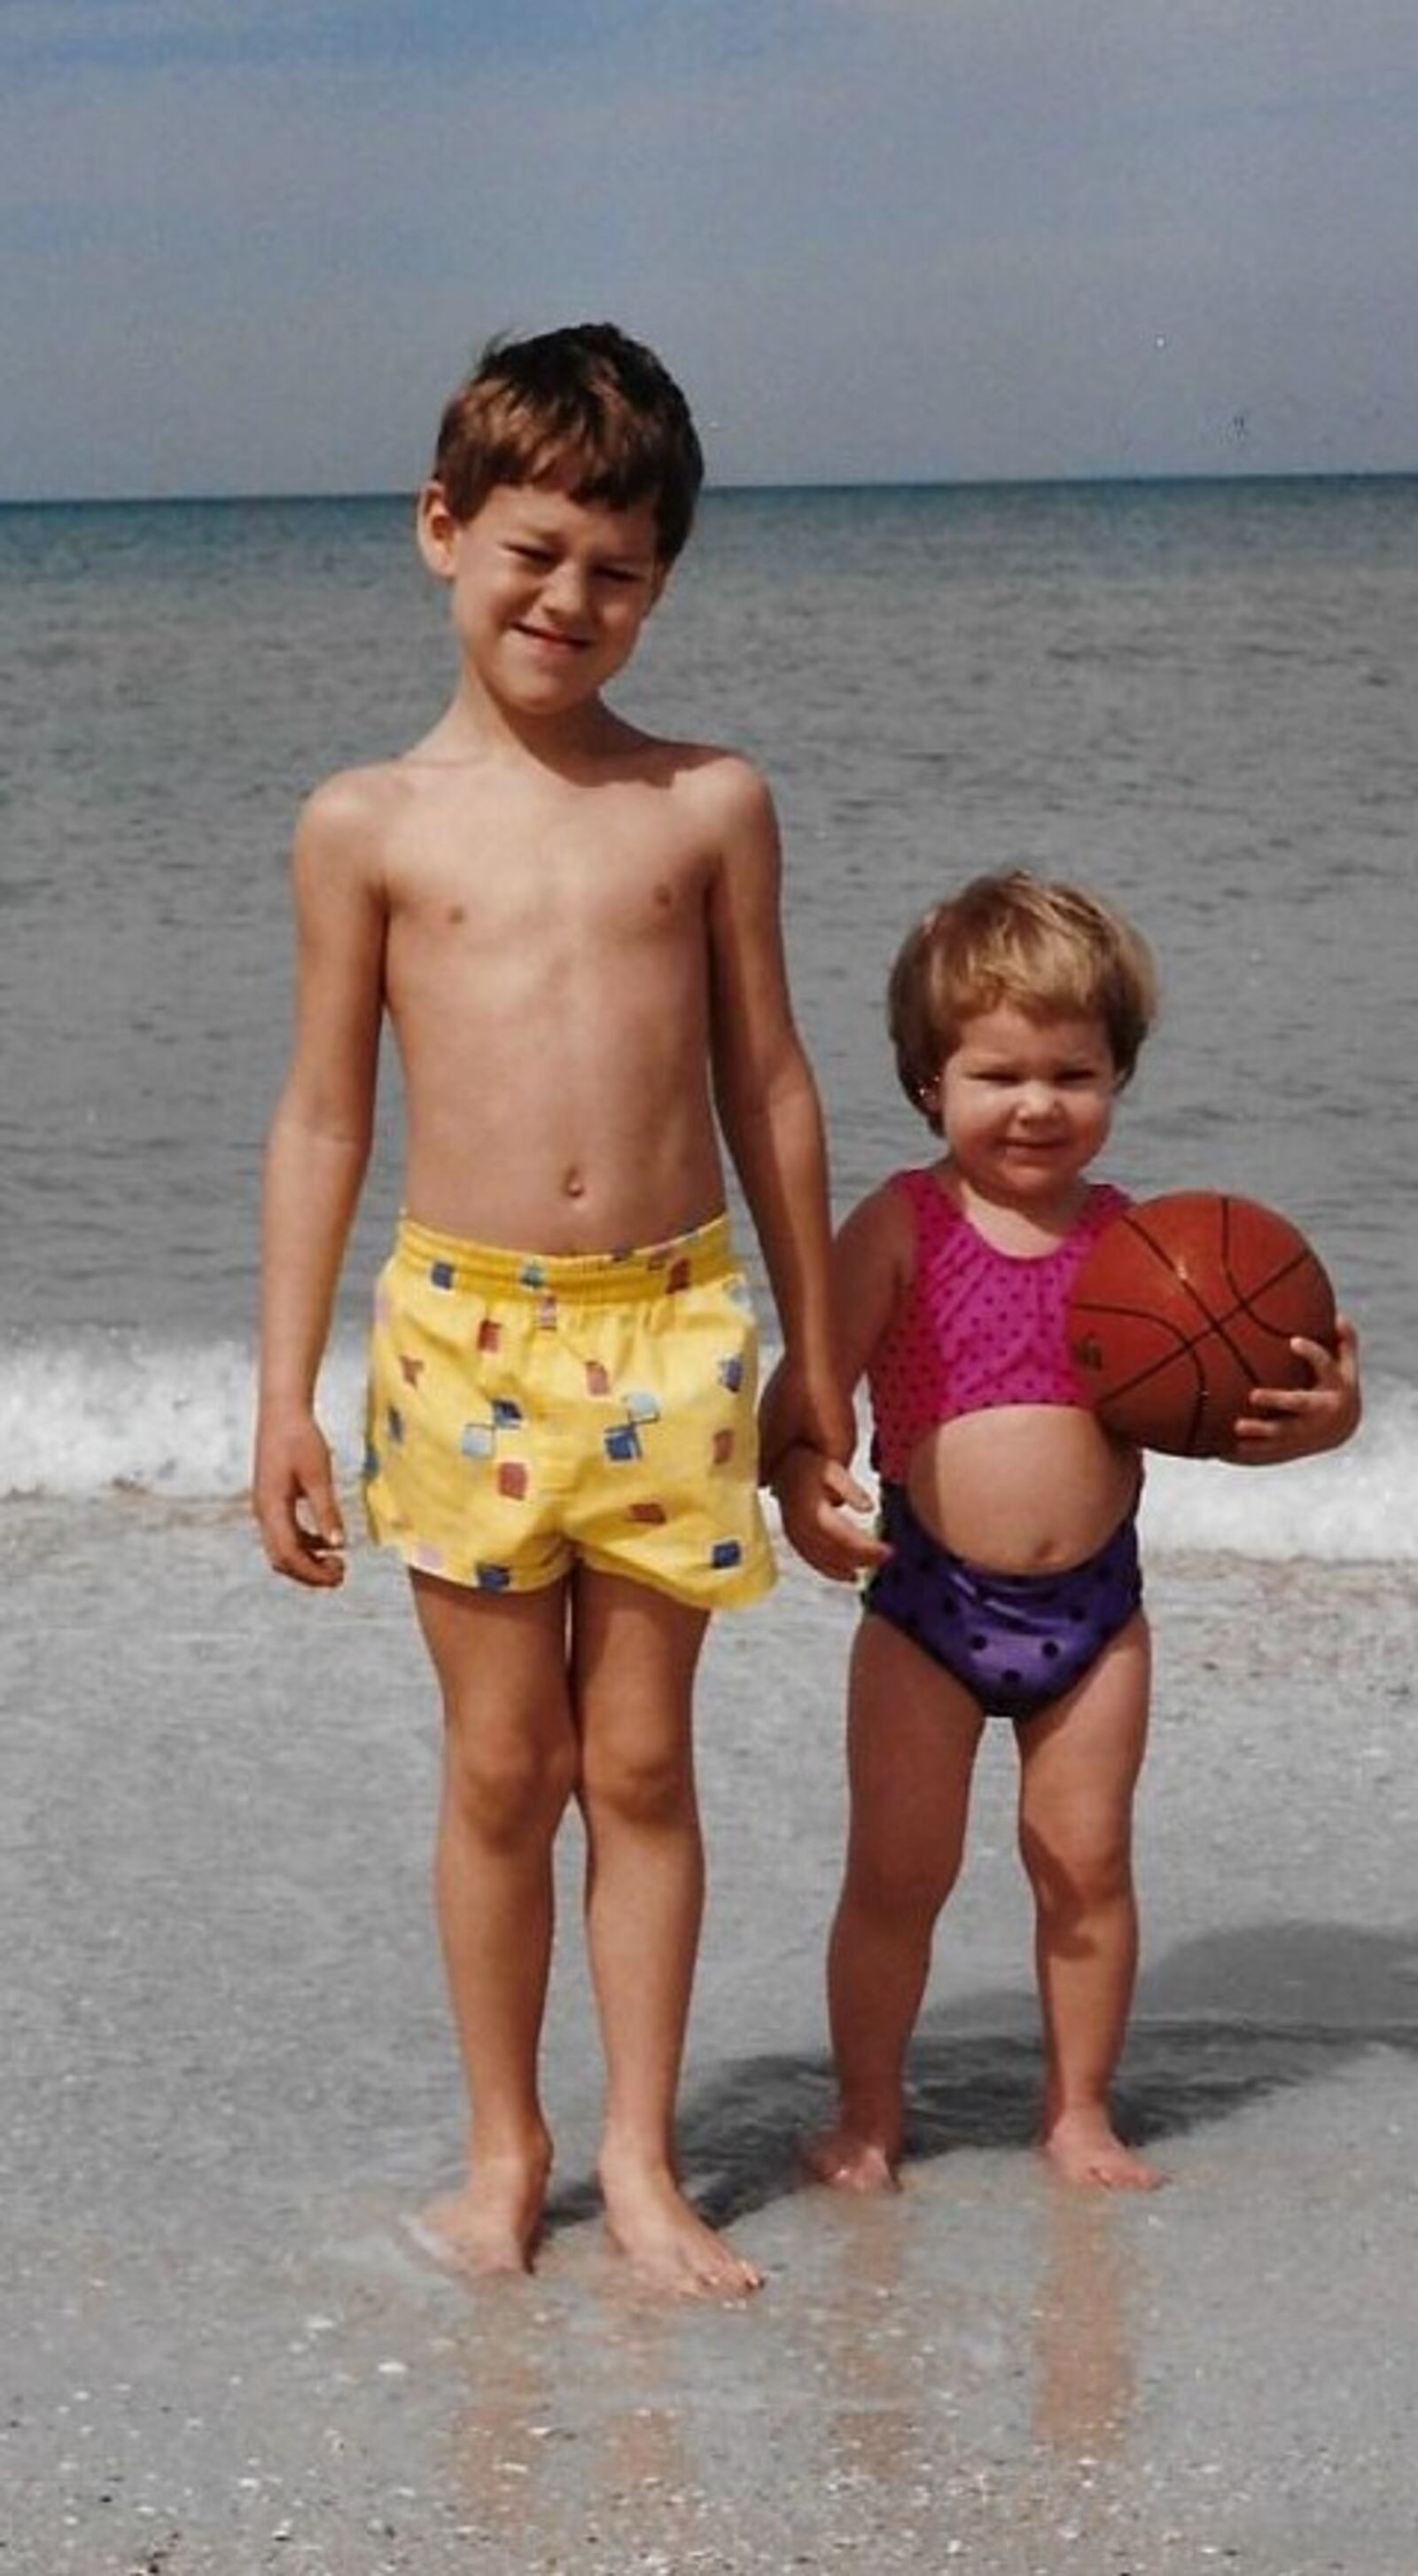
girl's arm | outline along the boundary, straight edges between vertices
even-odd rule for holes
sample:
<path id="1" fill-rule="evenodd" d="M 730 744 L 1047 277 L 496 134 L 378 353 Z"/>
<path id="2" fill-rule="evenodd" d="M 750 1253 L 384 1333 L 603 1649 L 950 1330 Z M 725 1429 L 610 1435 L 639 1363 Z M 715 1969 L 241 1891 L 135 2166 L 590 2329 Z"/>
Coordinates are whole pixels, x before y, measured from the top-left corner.
<path id="1" fill-rule="evenodd" d="M 1236 1422 L 1234 1460 L 1247 1466 L 1284 1463 L 1339 1447 L 1357 1430 L 1362 1412 L 1357 1333 L 1347 1317 L 1337 1317 L 1335 1349 L 1297 1337 L 1290 1346 L 1311 1367 L 1313 1384 L 1295 1389 L 1255 1389 L 1250 1397 L 1253 1411 Z"/>

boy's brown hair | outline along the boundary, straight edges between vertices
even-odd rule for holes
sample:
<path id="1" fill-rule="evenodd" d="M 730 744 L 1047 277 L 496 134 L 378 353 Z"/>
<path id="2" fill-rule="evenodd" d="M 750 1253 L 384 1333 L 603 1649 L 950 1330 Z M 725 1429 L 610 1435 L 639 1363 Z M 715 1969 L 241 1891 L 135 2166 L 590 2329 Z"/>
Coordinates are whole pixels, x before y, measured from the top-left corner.
<path id="1" fill-rule="evenodd" d="M 962 1022 L 1007 1003 L 1034 1020 L 1054 1018 L 1100 1019 L 1106 1030 L 1120 1086 L 1130 1078 L 1157 1007 L 1156 975 L 1148 945 L 1132 925 L 1099 898 L 1069 884 L 1041 881 L 1023 870 L 977 878 L 926 914 L 909 935 L 893 965 L 888 994 L 888 1023 L 903 1091 L 937 1129 L 939 1121 L 928 1100 L 944 1062 L 958 1044 Z"/>
<path id="2" fill-rule="evenodd" d="M 702 452 L 686 399 L 654 353 L 609 323 L 575 325 L 521 340 L 495 339 L 484 348 L 475 369 L 444 409 L 431 471 L 456 519 L 468 521 L 498 484 L 555 486 L 579 500 L 624 510 L 648 501 L 654 508 L 660 562 L 672 564 L 688 537 L 704 472 Z"/>

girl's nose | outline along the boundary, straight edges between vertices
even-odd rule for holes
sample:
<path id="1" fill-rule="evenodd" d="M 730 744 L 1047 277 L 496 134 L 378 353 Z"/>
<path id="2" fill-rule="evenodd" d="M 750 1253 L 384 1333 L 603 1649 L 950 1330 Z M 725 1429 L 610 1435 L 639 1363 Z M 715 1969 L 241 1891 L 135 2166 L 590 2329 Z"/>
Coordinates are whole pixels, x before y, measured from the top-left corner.
<path id="1" fill-rule="evenodd" d="M 1052 1085 L 1044 1081 L 1028 1082 L 1024 1087 L 1021 1096 L 1021 1107 L 1025 1115 L 1036 1119 L 1052 1116 L 1056 1103 L 1056 1096 Z"/>

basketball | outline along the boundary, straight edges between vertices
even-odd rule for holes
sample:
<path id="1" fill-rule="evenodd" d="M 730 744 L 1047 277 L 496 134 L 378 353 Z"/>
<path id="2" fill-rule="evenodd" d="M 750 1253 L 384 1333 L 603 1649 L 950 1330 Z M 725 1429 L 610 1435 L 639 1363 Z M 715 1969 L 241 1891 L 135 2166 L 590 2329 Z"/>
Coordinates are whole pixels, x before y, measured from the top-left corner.
<path id="1" fill-rule="evenodd" d="M 1069 1344 L 1075 1368 L 1092 1407 L 1109 1428 L 1144 1447 L 1192 1457 L 1235 1455 L 1233 1427 L 1255 1388 L 1309 1385 L 1312 1373 L 1288 1346 L 1294 1334 L 1334 1347 L 1336 1302 L 1326 1272 L 1301 1232 L 1283 1216 L 1247 1198 L 1208 1192 L 1183 1192 L 1142 1201 L 1122 1212 L 1105 1228 L 1080 1267 L 1068 1303 Z"/>

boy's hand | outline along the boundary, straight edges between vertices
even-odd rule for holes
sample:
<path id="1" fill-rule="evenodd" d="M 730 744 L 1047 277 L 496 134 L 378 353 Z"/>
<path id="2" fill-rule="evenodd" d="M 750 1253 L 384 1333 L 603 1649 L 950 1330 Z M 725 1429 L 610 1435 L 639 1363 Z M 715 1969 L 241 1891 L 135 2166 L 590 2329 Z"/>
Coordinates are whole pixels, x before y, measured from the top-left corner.
<path id="1" fill-rule="evenodd" d="M 759 1411 L 759 1479 L 765 1485 L 774 1483 L 779 1463 L 791 1447 L 800 1444 L 826 1458 L 850 1460 L 858 1442 L 855 1410 L 834 1377 L 815 1382 L 793 1363 L 781 1362 L 763 1393 Z"/>
<path id="2" fill-rule="evenodd" d="M 1360 1420 L 1362 1408 L 1357 1335 L 1352 1324 L 1342 1316 L 1336 1319 L 1336 1349 L 1297 1336 L 1289 1345 L 1311 1368 L 1313 1385 L 1296 1389 L 1255 1389 L 1250 1396 L 1252 1411 L 1235 1423 L 1235 1462 L 1250 1465 L 1284 1463 L 1338 1447 L 1352 1435 Z"/>
<path id="3" fill-rule="evenodd" d="M 258 1435 L 252 1502 L 266 1556 L 272 1569 L 310 1587 L 333 1588 L 344 1582 L 346 1534 L 335 1490 L 329 1449 L 314 1419 L 306 1417 Z"/>
<path id="4" fill-rule="evenodd" d="M 868 1529 L 861 1528 L 849 1515 L 872 1512 L 872 1498 L 841 1463 L 801 1443 L 795 1443 L 780 1456 L 772 1479 L 785 1530 L 796 1551 L 817 1571 L 833 1581 L 850 1582 L 885 1561 L 891 1551 Z"/>

